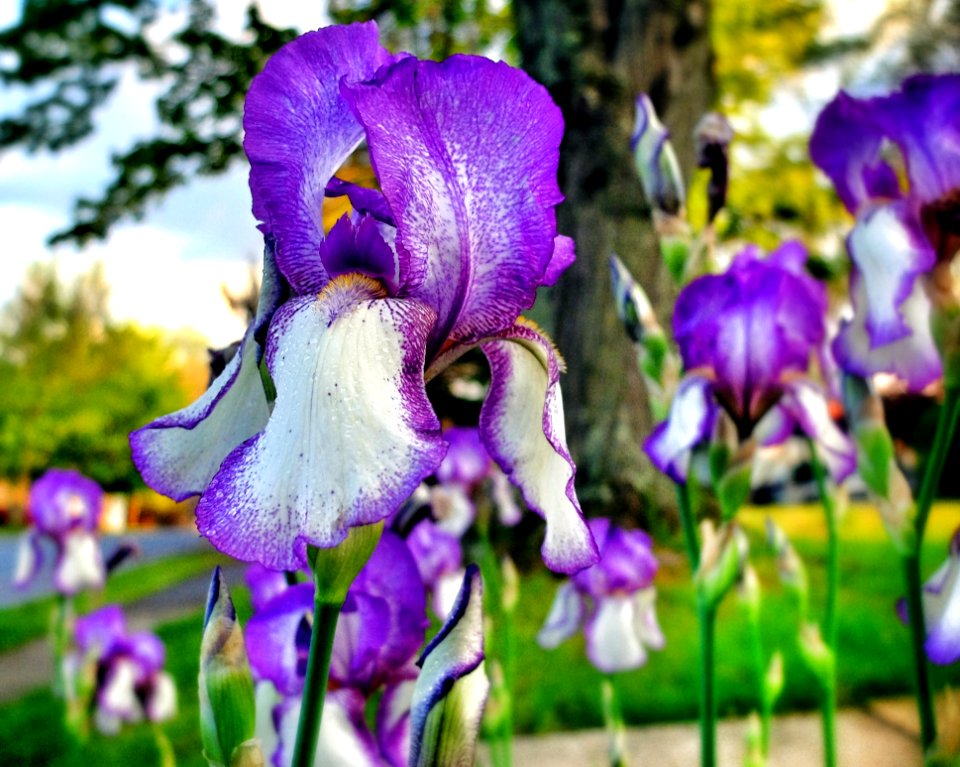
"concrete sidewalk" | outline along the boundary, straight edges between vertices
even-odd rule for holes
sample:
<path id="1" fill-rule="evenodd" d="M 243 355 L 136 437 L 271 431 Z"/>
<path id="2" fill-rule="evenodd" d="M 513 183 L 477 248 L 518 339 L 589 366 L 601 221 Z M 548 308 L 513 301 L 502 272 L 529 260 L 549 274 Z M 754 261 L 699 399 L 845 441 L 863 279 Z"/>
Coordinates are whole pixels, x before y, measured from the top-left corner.
<path id="1" fill-rule="evenodd" d="M 884 701 L 864 709 L 844 709 L 838 714 L 839 767 L 921 767 L 922 762 L 917 730 L 904 727 L 904 722 L 911 722 L 916 728 L 916 714 L 912 700 Z M 607 736 L 601 729 L 576 732 L 520 737 L 515 742 L 515 767 L 575 767 L 602 766 L 607 764 Z M 699 734 L 695 722 L 631 728 L 627 731 L 625 755 L 630 767 L 693 767 L 699 763 Z M 772 727 L 770 767 L 815 767 L 822 764 L 821 720 L 816 712 L 776 717 Z M 721 767 L 742 767 L 745 750 L 746 720 L 720 722 L 718 730 L 718 762 Z M 490 764 L 482 750 L 480 764 Z"/>

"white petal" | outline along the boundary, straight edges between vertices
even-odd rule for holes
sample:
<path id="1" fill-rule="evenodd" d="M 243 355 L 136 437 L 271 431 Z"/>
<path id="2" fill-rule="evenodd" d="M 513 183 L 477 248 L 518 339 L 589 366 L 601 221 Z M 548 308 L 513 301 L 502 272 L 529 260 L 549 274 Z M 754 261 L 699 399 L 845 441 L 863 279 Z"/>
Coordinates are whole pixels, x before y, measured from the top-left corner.
<path id="1" fill-rule="evenodd" d="M 559 587 L 547 617 L 537 636 L 537 642 L 544 648 L 551 649 L 575 634 L 583 618 L 583 602 L 572 581 L 568 580 Z"/>
<path id="2" fill-rule="evenodd" d="M 63 540 L 63 547 L 58 558 L 54 577 L 59 590 L 66 594 L 73 594 L 85 588 L 100 588 L 105 580 L 105 569 L 98 539 L 94 534 L 82 529 L 78 529 L 67 534 Z"/>
<path id="3" fill-rule="evenodd" d="M 636 630 L 637 614 L 632 595 L 616 595 L 597 599 L 596 611 L 587 623 L 585 630 L 588 657 L 595 666 L 602 671 L 610 673 L 638 668 L 646 662 L 647 652 Z"/>

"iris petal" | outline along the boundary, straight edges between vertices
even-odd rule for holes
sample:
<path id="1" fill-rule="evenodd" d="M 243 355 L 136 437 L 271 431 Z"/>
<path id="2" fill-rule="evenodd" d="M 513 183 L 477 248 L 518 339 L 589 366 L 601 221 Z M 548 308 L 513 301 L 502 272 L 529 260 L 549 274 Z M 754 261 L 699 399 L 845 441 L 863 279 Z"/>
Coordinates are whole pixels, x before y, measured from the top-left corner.
<path id="1" fill-rule="evenodd" d="M 444 453 L 439 424 L 426 397 L 423 380 L 425 340 L 434 319 L 433 312 L 418 302 L 383 298 L 378 283 L 359 276 L 338 277 L 319 295 L 292 299 L 278 311 L 271 326 L 267 355 L 278 398 L 265 430 L 230 453 L 197 506 L 198 529 L 224 553 L 276 569 L 297 570 L 306 563 L 306 546 L 332 547 L 344 539 L 350 526 L 373 523 L 391 514 L 436 467 Z"/>

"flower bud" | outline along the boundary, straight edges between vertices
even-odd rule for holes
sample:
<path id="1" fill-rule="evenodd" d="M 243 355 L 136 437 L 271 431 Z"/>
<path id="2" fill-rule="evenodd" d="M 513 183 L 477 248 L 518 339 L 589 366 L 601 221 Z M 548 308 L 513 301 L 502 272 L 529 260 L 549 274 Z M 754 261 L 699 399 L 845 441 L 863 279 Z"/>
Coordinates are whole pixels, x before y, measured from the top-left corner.
<path id="1" fill-rule="evenodd" d="M 649 203 L 654 210 L 670 216 L 683 216 L 685 201 L 684 185 L 677 158 L 669 138 L 669 133 L 659 120 L 651 101 L 646 94 L 640 94 L 636 101 L 636 117 L 634 133 L 631 139 L 631 144 L 637 169 Z"/>
<path id="2" fill-rule="evenodd" d="M 727 192 L 728 178 L 728 148 L 733 136 L 733 129 L 726 117 L 719 112 L 709 112 L 702 117 L 694 129 L 694 135 L 698 168 L 709 168 L 711 176 L 708 188 L 708 221 L 712 222 L 716 215 L 724 206 Z"/>
<path id="3" fill-rule="evenodd" d="M 255 724 L 254 690 L 242 631 L 220 568 L 217 567 L 212 578 L 208 598 L 201 647 L 199 681 L 201 735 L 205 759 L 215 767 L 254 767 L 264 763 L 258 742 L 254 740 Z"/>
<path id="4" fill-rule="evenodd" d="M 704 520 L 701 524 L 702 550 L 700 564 L 695 577 L 699 596 L 710 607 L 714 608 L 718 606 L 726 594 L 741 577 L 748 558 L 748 542 L 743 532 L 735 523 L 725 522 L 716 530 L 711 520 Z"/>

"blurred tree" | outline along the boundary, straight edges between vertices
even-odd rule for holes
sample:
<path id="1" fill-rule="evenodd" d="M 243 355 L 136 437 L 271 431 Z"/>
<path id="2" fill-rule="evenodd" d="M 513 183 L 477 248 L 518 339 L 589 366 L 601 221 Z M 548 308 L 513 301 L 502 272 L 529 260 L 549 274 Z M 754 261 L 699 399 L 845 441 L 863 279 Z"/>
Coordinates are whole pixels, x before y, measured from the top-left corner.
<path id="1" fill-rule="evenodd" d="M 0 390 L 0 475 L 9 479 L 34 478 L 51 466 L 76 468 L 111 490 L 126 491 L 143 485 L 131 463 L 127 434 L 153 417 L 183 407 L 197 391 L 198 376 L 206 383 L 201 346 L 189 350 L 130 325 L 113 323 L 105 311 L 107 288 L 98 269 L 64 287 L 52 266 L 35 265 L 14 299 L 0 313 L 0 372 L 5 384 Z"/>

